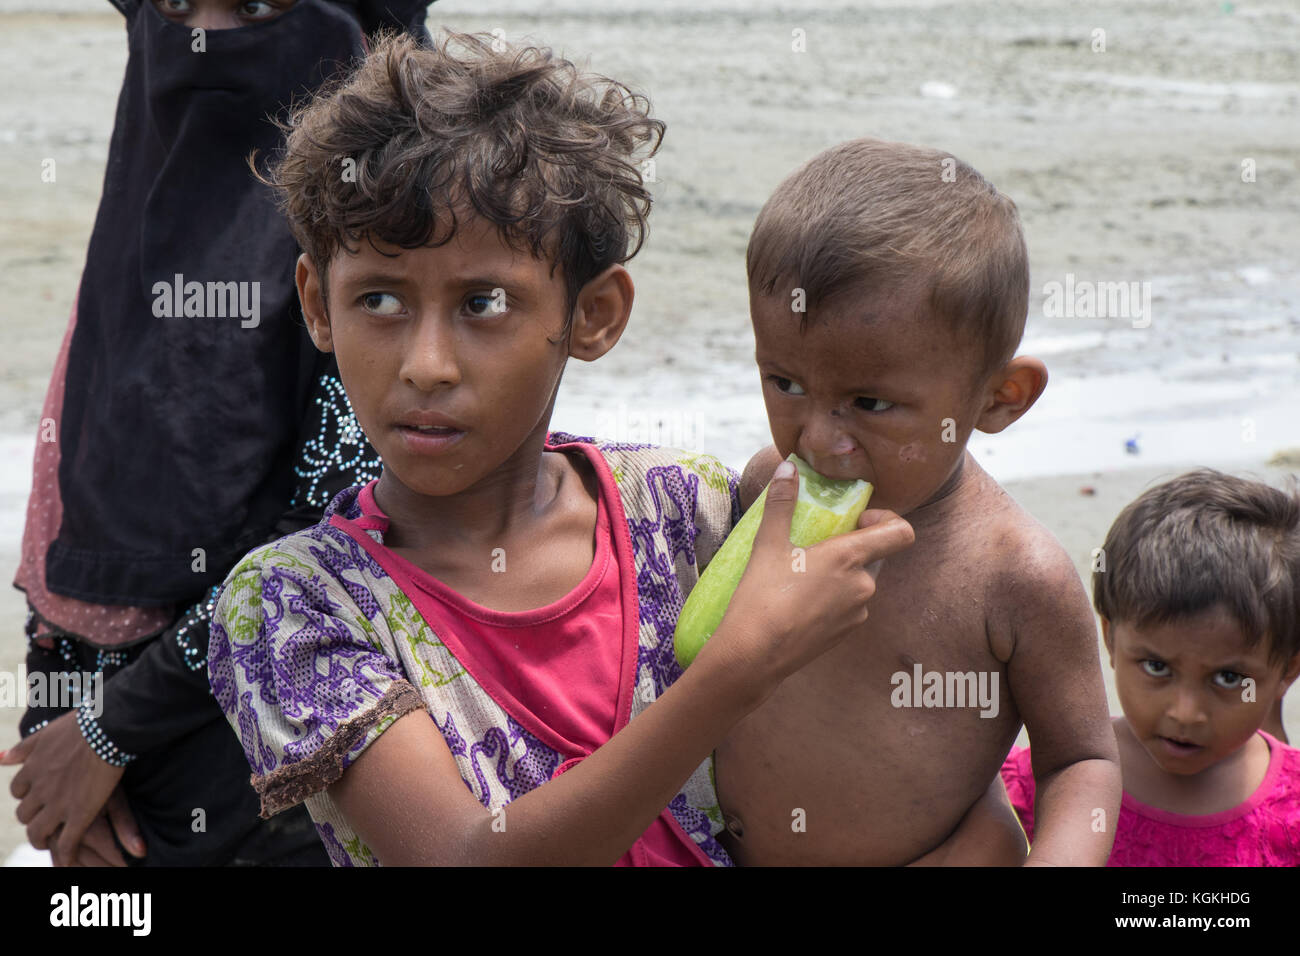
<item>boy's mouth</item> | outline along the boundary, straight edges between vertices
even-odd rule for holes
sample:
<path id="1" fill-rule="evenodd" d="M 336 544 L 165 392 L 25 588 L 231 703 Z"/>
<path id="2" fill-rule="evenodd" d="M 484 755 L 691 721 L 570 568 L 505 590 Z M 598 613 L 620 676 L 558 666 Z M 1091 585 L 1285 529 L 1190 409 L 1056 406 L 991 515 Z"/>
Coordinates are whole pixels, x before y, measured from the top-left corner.
<path id="1" fill-rule="evenodd" d="M 435 453 L 456 442 L 464 435 L 465 431 L 457 422 L 447 417 L 430 412 L 413 413 L 395 427 L 402 434 L 408 451 L 424 454 Z"/>

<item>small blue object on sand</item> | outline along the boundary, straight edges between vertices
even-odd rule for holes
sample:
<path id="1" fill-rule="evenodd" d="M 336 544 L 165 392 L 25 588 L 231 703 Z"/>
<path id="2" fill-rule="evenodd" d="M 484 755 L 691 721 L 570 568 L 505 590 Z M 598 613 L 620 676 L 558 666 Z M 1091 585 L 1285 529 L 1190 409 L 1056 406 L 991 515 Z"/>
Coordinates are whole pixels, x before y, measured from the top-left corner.
<path id="1" fill-rule="evenodd" d="M 1125 443 L 1125 449 L 1127 453 L 1136 455 L 1140 452 L 1137 442 L 1139 436 L 1135 435 L 1135 436 L 1128 438 Z"/>

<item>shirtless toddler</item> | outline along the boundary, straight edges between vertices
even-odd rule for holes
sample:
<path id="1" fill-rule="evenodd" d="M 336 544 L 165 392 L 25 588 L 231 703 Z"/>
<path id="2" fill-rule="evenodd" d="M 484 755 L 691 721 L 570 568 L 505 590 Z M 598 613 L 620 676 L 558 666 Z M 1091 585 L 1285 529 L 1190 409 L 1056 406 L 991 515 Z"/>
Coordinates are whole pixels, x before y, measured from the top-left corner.
<path id="1" fill-rule="evenodd" d="M 1023 723 L 1033 740 L 1037 833 L 1027 864 L 1103 865 L 1110 851 L 1121 794 L 1118 756 L 1104 692 L 1093 612 L 1073 563 L 1053 536 L 1009 497 L 964 448 L 973 429 L 996 434 L 1021 417 L 1044 391 L 1048 371 L 1038 358 L 1014 356 L 1023 332 L 1029 292 L 1028 259 L 1015 205 L 968 165 L 938 150 L 859 139 L 830 148 L 781 183 L 758 217 L 747 255 L 756 356 L 774 444 L 751 459 L 742 482 L 742 504 L 748 507 L 791 451 L 829 478 L 865 478 L 876 487 L 869 507 L 892 510 L 912 523 L 915 545 L 884 562 L 867 620 L 858 632 L 788 678 L 733 730 L 716 753 L 717 792 L 729 826 L 722 840 L 739 864 L 898 865 L 918 860 L 946 842 L 970 808 L 987 792 Z"/>

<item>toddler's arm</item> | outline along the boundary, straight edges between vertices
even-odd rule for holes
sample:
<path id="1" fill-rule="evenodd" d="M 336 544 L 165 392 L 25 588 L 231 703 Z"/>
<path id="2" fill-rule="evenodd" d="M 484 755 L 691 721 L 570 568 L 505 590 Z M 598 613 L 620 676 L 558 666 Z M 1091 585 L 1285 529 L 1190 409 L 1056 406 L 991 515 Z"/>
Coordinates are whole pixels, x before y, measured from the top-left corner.
<path id="1" fill-rule="evenodd" d="M 1029 733 L 1036 786 L 1034 840 L 1026 865 L 1104 865 L 1110 853 L 1122 792 L 1118 750 L 1110 720 L 1100 665 L 1096 622 L 1078 575 L 1066 552 L 1053 542 L 1017 559 L 1018 568 L 1002 578 L 1000 591 L 1014 643 L 1007 668 L 1011 695 Z"/>
<path id="2" fill-rule="evenodd" d="M 1028 846 L 1025 834 L 1016 817 L 999 773 L 982 797 L 968 810 L 956 829 L 941 845 L 907 866 L 1020 866 L 1025 862 Z"/>

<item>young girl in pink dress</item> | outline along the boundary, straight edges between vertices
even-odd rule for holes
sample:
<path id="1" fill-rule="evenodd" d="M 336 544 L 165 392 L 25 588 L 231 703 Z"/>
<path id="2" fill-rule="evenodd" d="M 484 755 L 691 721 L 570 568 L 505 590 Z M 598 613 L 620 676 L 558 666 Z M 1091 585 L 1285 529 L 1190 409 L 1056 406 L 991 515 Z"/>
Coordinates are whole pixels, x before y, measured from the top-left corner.
<path id="1" fill-rule="evenodd" d="M 1113 720 L 1121 756 L 1124 794 L 1109 866 L 1294 866 L 1300 864 L 1300 751 L 1280 740 L 1280 699 L 1300 672 L 1300 495 L 1205 469 L 1182 476 L 1145 493 L 1120 513 L 1104 544 L 1105 570 L 1094 571 L 1094 598 L 1124 715 Z M 1034 819 L 1034 782 L 1029 749 L 1015 748 L 1001 770 L 1011 800 L 1032 843 Z"/>

